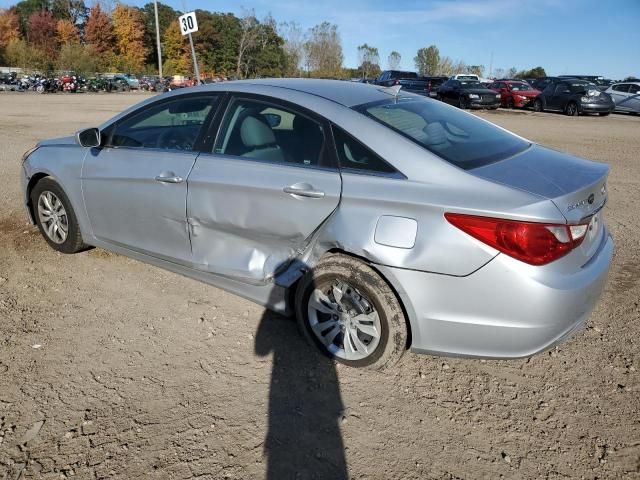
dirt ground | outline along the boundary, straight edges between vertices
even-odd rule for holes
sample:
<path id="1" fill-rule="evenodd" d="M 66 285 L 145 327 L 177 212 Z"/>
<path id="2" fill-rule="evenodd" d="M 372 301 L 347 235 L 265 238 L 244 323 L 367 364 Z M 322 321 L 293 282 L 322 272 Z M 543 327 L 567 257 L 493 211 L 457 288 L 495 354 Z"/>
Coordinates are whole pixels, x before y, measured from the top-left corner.
<path id="1" fill-rule="evenodd" d="M 640 478 L 640 117 L 623 116 L 567 118 L 563 115 L 501 112 L 480 115 L 540 143 L 612 165 L 607 221 L 616 241 L 616 254 L 605 293 L 585 330 L 555 350 L 525 360 L 491 361 L 441 358 L 409 354 L 389 373 L 369 373 L 336 366 L 312 351 L 298 335 L 294 323 L 233 295 L 180 276 L 98 249 L 71 256 L 54 253 L 24 219 L 19 181 L 20 155 L 39 139 L 68 134 L 82 127 L 94 126 L 144 97 L 140 94 L 102 95 L 48 95 L 0 93 L 0 424 L 0 479 L 48 478 L 261 479 L 340 479 L 346 470 L 352 479 L 501 478 Z"/>

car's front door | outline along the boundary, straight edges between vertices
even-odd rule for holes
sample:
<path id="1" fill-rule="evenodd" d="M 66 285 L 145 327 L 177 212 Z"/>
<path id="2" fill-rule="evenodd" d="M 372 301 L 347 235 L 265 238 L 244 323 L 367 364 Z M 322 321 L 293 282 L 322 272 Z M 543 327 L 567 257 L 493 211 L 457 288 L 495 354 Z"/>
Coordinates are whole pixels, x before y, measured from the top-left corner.
<path id="1" fill-rule="evenodd" d="M 187 179 L 198 153 L 196 149 L 204 126 L 213 112 L 217 98 L 211 95 L 205 96 L 181 95 L 172 99 L 147 106 L 117 122 L 104 132 L 104 146 L 90 150 L 86 155 L 82 172 L 82 187 L 86 209 L 94 236 L 101 241 L 190 266 L 191 252 L 186 216 Z"/>
<path id="2" fill-rule="evenodd" d="M 341 192 L 341 175 L 332 164 L 333 157 L 326 124 L 309 112 L 270 99 L 235 97 L 228 105 L 212 153 L 201 153 L 188 179 L 187 214 L 191 232 L 194 268 L 255 284 L 265 284 L 304 249 L 313 234 L 338 206 Z"/>
<path id="3" fill-rule="evenodd" d="M 568 85 L 562 82 L 554 85 L 552 95 L 548 99 L 547 104 L 548 108 L 556 110 L 561 110 L 564 108 L 564 104 L 570 92 Z"/>

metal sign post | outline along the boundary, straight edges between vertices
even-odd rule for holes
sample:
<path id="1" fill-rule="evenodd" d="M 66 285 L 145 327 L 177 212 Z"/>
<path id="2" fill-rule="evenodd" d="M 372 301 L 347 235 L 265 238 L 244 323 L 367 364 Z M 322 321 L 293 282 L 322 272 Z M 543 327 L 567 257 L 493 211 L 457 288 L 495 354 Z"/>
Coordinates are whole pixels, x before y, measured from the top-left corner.
<path id="1" fill-rule="evenodd" d="M 195 12 L 189 12 L 179 17 L 179 22 L 182 35 L 188 35 L 191 49 L 196 80 L 197 84 L 200 84 L 200 76 L 199 69 L 194 46 L 192 36 L 192 32 L 198 31 L 198 26 L 196 18 Z"/>
<path id="2" fill-rule="evenodd" d="M 162 62 L 161 48 L 160 31 L 159 26 L 158 13 L 157 0 L 154 0 L 154 7 L 155 19 L 156 31 L 157 49 L 158 59 L 159 77 L 161 78 L 163 77 Z"/>

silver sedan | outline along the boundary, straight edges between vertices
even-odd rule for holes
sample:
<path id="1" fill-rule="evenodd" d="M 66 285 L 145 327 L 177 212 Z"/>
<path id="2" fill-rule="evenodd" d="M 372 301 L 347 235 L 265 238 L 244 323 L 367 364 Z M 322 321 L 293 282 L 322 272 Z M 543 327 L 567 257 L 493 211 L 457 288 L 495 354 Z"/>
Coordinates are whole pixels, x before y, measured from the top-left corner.
<path id="1" fill-rule="evenodd" d="M 617 83 L 610 86 L 606 91 L 611 97 L 615 104 L 615 112 L 624 112 L 640 114 L 640 82 L 636 81 L 637 82 L 631 82 Z"/>
<path id="2" fill-rule="evenodd" d="M 295 315 L 303 336 L 327 355 L 353 367 L 384 368 L 396 362 L 405 351 L 464 356 L 510 358 L 530 356 L 562 341 L 583 326 L 603 290 L 614 247 L 603 217 L 608 166 L 547 149 L 456 108 L 393 88 L 326 80 L 285 79 L 232 82 L 180 90 L 145 100 L 96 128 L 86 129 L 71 137 L 43 141 L 23 156 L 23 180 L 25 209 L 52 248 L 70 254 L 92 246 L 105 248 L 226 289 L 285 315 Z"/>

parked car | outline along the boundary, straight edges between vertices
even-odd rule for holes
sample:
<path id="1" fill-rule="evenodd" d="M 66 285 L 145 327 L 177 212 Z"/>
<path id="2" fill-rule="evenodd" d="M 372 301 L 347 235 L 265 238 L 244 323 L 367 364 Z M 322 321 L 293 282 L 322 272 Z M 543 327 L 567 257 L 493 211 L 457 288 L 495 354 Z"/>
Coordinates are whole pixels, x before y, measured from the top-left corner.
<path id="1" fill-rule="evenodd" d="M 449 78 L 455 80 L 461 80 L 470 81 L 468 80 L 480 82 L 481 80 L 479 76 L 475 74 L 456 74 Z"/>
<path id="2" fill-rule="evenodd" d="M 540 93 L 540 91 L 533 88 L 527 83 L 521 81 L 505 80 L 501 80 L 490 84 L 488 88 L 496 91 L 501 94 L 501 106 L 508 108 L 524 108 L 530 105 Z"/>
<path id="3" fill-rule="evenodd" d="M 92 244 L 228 289 L 286 315 L 295 313 L 302 334 L 327 355 L 353 367 L 383 368 L 398 360 L 408 346 L 416 352 L 500 358 L 527 357 L 563 341 L 584 324 L 603 290 L 614 247 L 601 212 L 607 198 L 606 180 L 610 167 L 539 146 L 477 117 L 422 96 L 347 82 L 300 79 L 266 79 L 206 85 L 149 98 L 95 128 L 84 129 L 74 136 L 43 141 L 24 154 L 21 172 L 26 211 L 52 249 L 65 253 L 77 252 Z"/>
<path id="4" fill-rule="evenodd" d="M 609 94 L 615 104 L 614 110 L 620 112 L 626 112 L 640 114 L 640 81 L 636 82 L 631 82 L 617 83 L 610 86 L 605 93 Z"/>
<path id="5" fill-rule="evenodd" d="M 439 87 L 437 93 L 437 98 L 442 101 L 463 109 L 474 108 L 483 108 L 496 109 L 500 106 L 501 100 L 501 94 L 487 88 L 477 81 L 471 80 L 460 80 L 450 79 Z"/>
<path id="6" fill-rule="evenodd" d="M 388 70 L 382 72 L 375 82 L 378 85 L 389 87 L 393 86 L 400 85 L 404 91 L 415 93 L 421 95 L 429 95 L 428 84 L 426 80 L 418 76 L 417 72 L 392 70 Z"/>
<path id="7" fill-rule="evenodd" d="M 547 86 L 534 101 L 533 105 L 533 109 L 538 112 L 548 110 L 564 112 L 566 115 L 573 116 L 586 113 L 597 113 L 601 116 L 607 116 L 612 112 L 615 106 L 610 96 L 606 93 L 599 91 L 594 84 L 583 80 L 573 79 L 559 79 L 548 84 Z"/>
<path id="8" fill-rule="evenodd" d="M 437 96 L 438 88 L 449 79 L 444 76 L 426 76 L 421 78 L 427 83 L 425 87 L 429 97 L 436 98 Z"/>
<path id="9" fill-rule="evenodd" d="M 614 82 L 610 79 L 606 79 L 602 76 L 588 75 L 561 75 L 558 77 L 563 79 L 570 78 L 574 78 L 587 81 L 592 83 L 596 85 L 599 90 L 604 91 Z"/>
<path id="10" fill-rule="evenodd" d="M 550 83 L 561 80 L 559 77 L 538 77 L 529 82 L 531 86 L 540 91 L 543 91 Z"/>

